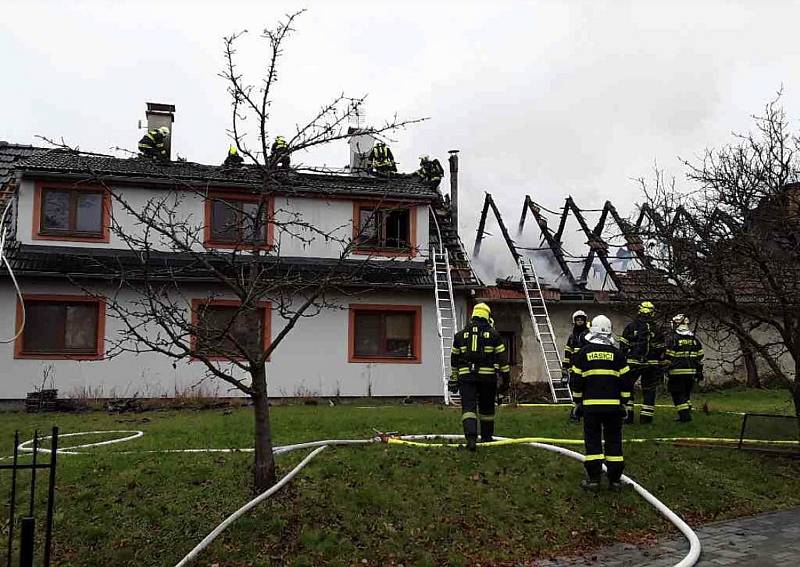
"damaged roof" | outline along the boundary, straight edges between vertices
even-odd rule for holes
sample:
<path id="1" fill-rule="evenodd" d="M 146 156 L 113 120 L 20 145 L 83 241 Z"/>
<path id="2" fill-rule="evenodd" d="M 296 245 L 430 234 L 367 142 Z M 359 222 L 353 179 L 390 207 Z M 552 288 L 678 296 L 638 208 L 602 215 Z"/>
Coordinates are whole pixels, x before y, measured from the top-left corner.
<path id="1" fill-rule="evenodd" d="M 236 167 L 215 166 L 183 161 L 175 161 L 163 163 L 147 158 L 136 157 L 128 159 L 62 150 L 55 150 L 33 156 L 17 164 L 17 168 L 27 174 L 46 174 L 90 179 L 96 177 L 112 180 L 145 180 L 163 183 L 178 182 L 199 186 L 228 187 L 253 187 L 262 184 L 262 170 L 257 165 L 244 165 Z M 275 176 L 281 189 L 293 192 L 329 195 L 351 195 L 389 197 L 430 201 L 440 198 L 438 190 L 414 174 L 394 174 L 389 176 L 359 175 L 328 173 L 305 173 L 290 171 Z"/>

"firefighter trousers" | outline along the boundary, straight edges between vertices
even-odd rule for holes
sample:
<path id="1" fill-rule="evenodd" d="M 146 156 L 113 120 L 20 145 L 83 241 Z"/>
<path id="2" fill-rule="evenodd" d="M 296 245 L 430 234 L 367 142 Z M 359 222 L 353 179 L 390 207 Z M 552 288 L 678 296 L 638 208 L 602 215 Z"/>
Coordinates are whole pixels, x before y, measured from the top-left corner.
<path id="1" fill-rule="evenodd" d="M 634 395 L 633 388 L 637 380 L 641 377 L 641 384 L 643 400 L 640 412 L 640 423 L 652 423 L 655 412 L 656 400 L 659 386 L 663 379 L 663 371 L 661 367 L 656 365 L 643 365 L 631 366 L 628 379 L 630 380 L 632 393 L 629 404 L 633 404 Z M 627 422 L 632 422 L 632 412 L 631 417 Z"/>
<path id="2" fill-rule="evenodd" d="M 621 410 L 616 409 L 612 411 L 589 411 L 584 414 L 585 469 L 590 480 L 599 482 L 601 476 L 603 464 L 605 461 L 609 482 L 618 482 L 624 469 L 624 462 L 622 448 L 622 433 L 623 415 Z"/>
<path id="3" fill-rule="evenodd" d="M 465 438 L 476 439 L 478 434 L 478 422 L 480 422 L 480 433 L 482 441 L 491 441 L 494 433 L 495 403 L 497 388 L 496 380 L 494 376 L 489 379 L 484 378 L 460 380 L 459 387 L 462 409 L 462 421 Z"/>
<path id="4" fill-rule="evenodd" d="M 693 376 L 669 376 L 668 381 L 668 388 L 672 397 L 675 406 L 678 412 L 678 417 L 679 421 L 691 421 L 691 410 L 692 410 L 690 398 L 694 383 Z"/>

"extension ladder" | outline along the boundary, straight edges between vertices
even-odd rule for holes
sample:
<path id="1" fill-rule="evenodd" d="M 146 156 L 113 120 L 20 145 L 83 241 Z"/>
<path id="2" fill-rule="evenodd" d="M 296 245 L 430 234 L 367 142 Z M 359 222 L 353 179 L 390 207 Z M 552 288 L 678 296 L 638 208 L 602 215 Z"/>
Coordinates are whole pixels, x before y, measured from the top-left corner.
<path id="1" fill-rule="evenodd" d="M 451 352 L 454 336 L 458 328 L 457 315 L 455 308 L 449 259 L 447 249 L 443 247 L 432 245 L 431 249 L 433 264 L 437 321 L 437 328 L 440 340 L 441 352 L 441 362 L 444 400 L 446 404 L 460 404 L 460 398 L 459 394 L 453 394 L 448 391 L 447 385 L 451 372 Z"/>
<path id="2" fill-rule="evenodd" d="M 529 259 L 520 258 L 518 264 L 529 313 L 536 337 L 542 353 L 552 398 L 555 403 L 572 403 L 572 395 L 568 385 L 562 381 L 561 354 L 558 347 L 545 301 L 542 294 L 540 283 L 533 264 Z"/>

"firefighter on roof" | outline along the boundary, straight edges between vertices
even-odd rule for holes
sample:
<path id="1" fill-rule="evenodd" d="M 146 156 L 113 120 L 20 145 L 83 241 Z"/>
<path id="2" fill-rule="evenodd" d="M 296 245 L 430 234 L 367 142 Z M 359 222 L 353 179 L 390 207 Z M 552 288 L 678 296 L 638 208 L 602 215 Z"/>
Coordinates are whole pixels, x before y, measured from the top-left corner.
<path id="1" fill-rule="evenodd" d="M 663 333 L 654 318 L 655 307 L 651 301 L 644 301 L 639 305 L 637 317 L 626 326 L 620 339 L 620 346 L 631 368 L 631 378 L 632 387 L 641 376 L 641 385 L 643 393 L 643 402 L 640 414 L 640 423 L 645 424 L 652 423 L 655 411 L 655 403 L 659 385 L 663 378 L 662 362 L 665 348 Z M 627 423 L 633 423 L 633 398 L 631 397 L 628 407 Z"/>
<path id="2" fill-rule="evenodd" d="M 444 174 L 444 171 L 438 159 L 431 160 L 428 155 L 420 156 L 420 167 L 417 171 L 416 174 L 431 185 L 435 187 L 438 186 L 441 181 Z"/>
<path id="3" fill-rule="evenodd" d="M 163 126 L 156 129 L 149 130 L 141 139 L 138 144 L 139 151 L 142 156 L 162 161 L 168 161 L 168 150 L 167 146 L 169 141 L 170 131 L 168 127 Z"/>
<path id="4" fill-rule="evenodd" d="M 451 357 L 451 376 L 447 386 L 451 393 L 460 392 L 462 408 L 462 423 L 468 451 L 475 451 L 478 433 L 478 422 L 480 422 L 480 435 L 483 442 L 493 441 L 495 410 L 495 399 L 498 392 L 504 394 L 508 389 L 510 381 L 510 367 L 507 361 L 506 347 L 500 336 L 491 325 L 491 311 L 488 305 L 479 302 L 473 309 L 471 322 L 454 336 Z M 498 373 L 501 382 L 498 387 Z"/>
<path id="5" fill-rule="evenodd" d="M 562 360 L 562 379 L 569 382 L 570 389 L 573 389 L 573 381 L 570 373 L 570 369 L 573 364 L 573 359 L 583 346 L 587 344 L 586 336 L 589 330 L 587 314 L 581 310 L 572 313 L 573 329 L 567 341 L 565 348 L 564 356 Z M 570 420 L 575 421 L 579 421 L 581 417 L 577 404 L 575 404 L 570 414 Z"/>
<path id="6" fill-rule="evenodd" d="M 631 383 L 628 377 L 629 367 L 623 354 L 614 346 L 611 322 L 606 316 L 600 315 L 592 320 L 588 343 L 573 358 L 571 373 L 575 375 L 573 397 L 584 416 L 585 466 L 588 478 L 581 482 L 582 488 L 593 491 L 599 489 L 603 462 L 606 464 L 609 488 L 618 489 L 622 487 L 620 479 L 624 468 L 622 445 L 622 424 L 626 412 L 625 406 L 631 395 Z"/>
<path id="7" fill-rule="evenodd" d="M 271 154 L 274 159 L 276 158 L 275 164 L 278 169 L 289 169 L 290 165 L 290 155 L 288 151 L 288 146 L 283 136 L 276 136 L 276 137 L 271 147 Z"/>
<path id="8" fill-rule="evenodd" d="M 223 166 L 228 167 L 235 167 L 242 164 L 244 160 L 238 153 L 236 146 L 230 145 L 227 156 L 223 163 Z"/>
<path id="9" fill-rule="evenodd" d="M 384 174 L 395 173 L 397 170 L 394 158 L 390 148 L 384 142 L 377 142 L 373 148 L 369 156 L 369 166 L 372 172 L 380 174 Z"/>
<path id="10" fill-rule="evenodd" d="M 677 314 L 672 320 L 672 326 L 673 330 L 667 340 L 666 347 L 666 359 L 668 363 L 668 388 L 678 413 L 677 421 L 688 422 L 692 420 L 690 397 L 695 381 L 701 381 L 703 377 L 703 369 L 702 362 L 704 354 L 702 345 L 689 328 L 689 318 L 682 314 Z"/>

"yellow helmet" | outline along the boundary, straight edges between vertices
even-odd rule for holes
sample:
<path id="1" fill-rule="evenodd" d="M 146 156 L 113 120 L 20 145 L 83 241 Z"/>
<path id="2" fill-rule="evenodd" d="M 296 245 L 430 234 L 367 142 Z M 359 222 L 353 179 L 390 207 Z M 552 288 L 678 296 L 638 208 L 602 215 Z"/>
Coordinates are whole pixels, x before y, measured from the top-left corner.
<path id="1" fill-rule="evenodd" d="M 237 155 L 238 153 L 236 146 L 231 145 L 229 148 L 229 155 Z"/>
<path id="2" fill-rule="evenodd" d="M 653 314 L 655 308 L 653 303 L 649 301 L 643 301 L 639 306 L 639 314 L 643 314 L 648 315 Z"/>
<path id="3" fill-rule="evenodd" d="M 481 318 L 489 321 L 491 317 L 491 309 L 487 304 L 483 303 L 479 303 L 474 306 L 472 313 L 472 318 Z"/>

